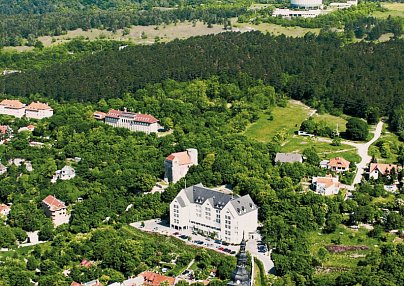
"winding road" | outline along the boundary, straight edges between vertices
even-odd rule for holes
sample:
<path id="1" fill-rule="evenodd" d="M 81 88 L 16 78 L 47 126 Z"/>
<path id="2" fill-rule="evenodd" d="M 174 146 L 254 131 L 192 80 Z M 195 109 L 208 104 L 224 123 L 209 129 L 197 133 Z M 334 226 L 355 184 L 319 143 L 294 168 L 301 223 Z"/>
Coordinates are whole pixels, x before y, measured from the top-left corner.
<path id="1" fill-rule="evenodd" d="M 371 156 L 368 155 L 369 148 L 374 142 L 380 138 L 382 130 L 383 125 L 383 121 L 380 121 L 373 132 L 374 136 L 371 140 L 365 143 L 357 143 L 350 141 L 343 140 L 341 143 L 352 146 L 356 148 L 359 156 L 361 157 L 361 161 L 356 164 L 357 170 L 355 177 L 353 181 L 352 185 L 348 186 L 350 190 L 354 190 L 355 185 L 361 182 L 364 172 L 367 166 L 371 161 Z M 319 138 L 319 141 L 326 142 L 333 142 L 329 139 L 323 138 Z"/>

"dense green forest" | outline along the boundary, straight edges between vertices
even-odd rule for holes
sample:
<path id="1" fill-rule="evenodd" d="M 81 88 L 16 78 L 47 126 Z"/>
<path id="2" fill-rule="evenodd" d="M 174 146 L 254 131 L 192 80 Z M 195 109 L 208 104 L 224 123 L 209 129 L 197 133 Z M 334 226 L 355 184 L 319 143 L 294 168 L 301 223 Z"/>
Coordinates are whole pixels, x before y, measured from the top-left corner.
<path id="1" fill-rule="evenodd" d="M 55 116 L 37 123 L 34 133 L 19 132 L 8 145 L 0 145 L 2 163 L 14 158 L 24 158 L 31 161 L 34 170 L 30 173 L 23 167 L 10 166 L 7 174 L 0 177 L 1 188 L 0 201 L 13 204 L 7 225 L 0 228 L 2 246 L 14 247 L 16 240 L 24 241 L 21 230 L 39 230 L 40 238 L 53 241 L 51 246 L 37 247 L 5 259 L 5 267 L 0 267 L 0 277 L 10 285 L 28 285 L 27 279 L 31 278 L 42 285 L 75 279 L 82 281 L 102 276 L 107 281 L 138 273 L 165 260 L 165 256 L 152 258 L 158 249 L 178 249 L 165 241 L 157 242 L 146 236 L 136 240 L 122 225 L 135 221 L 167 215 L 168 205 L 184 184 L 183 179 L 170 187 L 162 194 L 145 194 L 163 175 L 163 159 L 172 152 L 191 147 L 198 148 L 200 164 L 191 168 L 186 178 L 188 184 L 202 183 L 207 186 L 231 184 L 237 194 L 250 194 L 260 208 L 259 217 L 263 224 L 264 241 L 275 248 L 272 255 L 278 276 L 274 285 L 287 285 L 293 281 L 301 285 L 351 285 L 377 279 L 388 280 L 397 285 L 402 277 L 402 247 L 390 244 L 385 231 L 404 227 L 403 206 L 398 202 L 403 195 L 397 194 L 393 202 L 374 204 L 372 199 L 387 195 L 381 185 L 363 184 L 352 199 L 346 201 L 342 195 L 329 198 L 301 191 L 300 179 L 324 173 L 318 166 L 319 159 L 314 150 L 306 150 L 307 163 L 273 165 L 273 159 L 280 146 L 276 140 L 266 144 L 252 141 L 239 133 L 256 120 L 260 111 L 269 111 L 277 104 L 285 104 L 283 95 L 275 92 L 274 88 L 244 75 L 244 81 L 221 83 L 217 77 L 187 82 L 169 80 L 153 84 L 116 98 L 102 99 L 95 103 L 64 103 L 50 102 L 55 109 Z M 381 244 L 380 251 L 376 249 L 347 273 L 320 276 L 315 274 L 324 257 L 310 252 L 308 232 L 337 233 L 339 225 L 373 221 L 378 231 L 369 232 L 369 237 Z M 153 114 L 166 126 L 174 129 L 173 133 L 162 137 L 131 132 L 125 129 L 113 128 L 91 118 L 93 110 L 124 109 Z M 40 209 L 40 200 L 52 193 L 67 203 L 72 214 L 71 222 L 53 231 L 50 220 Z M 76 156 L 83 159 L 78 163 L 72 163 L 77 175 L 74 179 L 50 184 L 51 175 Z M 225 272 L 219 278 L 226 280 L 232 262 L 206 253 L 202 258 L 196 254 L 202 270 L 208 265 L 222 265 Z M 1 116 L 1 124 L 9 124 L 15 129 L 30 123 L 25 119 L 17 119 Z M 88 270 L 77 266 L 82 259 L 93 259 L 96 265 Z M 38 148 L 28 146 L 30 140 L 48 142 L 50 147 Z M 185 249 L 178 252 L 183 259 L 180 265 L 185 265 L 195 254 L 187 254 Z M 72 269 L 68 279 L 61 275 L 62 269 Z M 384 221 L 381 208 L 392 210 Z M 114 227 L 117 231 L 104 229 L 106 224 Z M 393 265 L 398 269 L 393 272 L 386 271 Z M 44 98 L 33 96 L 25 101 Z M 139 254 L 127 257 L 127 252 Z M 105 251 L 105 245 L 114 245 Z M 135 206 L 127 210 L 129 203 Z M 29 263 L 22 260 L 28 258 Z"/>
<path id="2" fill-rule="evenodd" d="M 307 102 L 311 106 L 337 114 L 342 112 L 347 114 L 365 118 L 370 115 L 389 115 L 394 107 L 398 106 L 404 100 L 403 83 L 404 40 L 395 40 L 378 44 L 365 42 L 344 45 L 343 40 L 333 33 L 324 33 L 317 36 L 308 33 L 304 38 L 293 39 L 282 36 L 277 37 L 256 32 L 248 33 L 225 33 L 214 36 L 195 37 L 184 41 L 176 41 L 166 44 L 157 44 L 150 47 L 143 46 L 129 47 L 121 51 L 114 50 L 102 52 L 75 60 L 55 64 L 46 69 L 27 71 L 23 73 L 0 78 L 0 91 L 17 96 L 25 96 L 36 92 L 57 100 L 97 101 L 101 98 L 116 98 L 127 92 L 134 92 L 150 83 L 155 83 L 167 79 L 183 81 L 199 78 L 208 78 L 215 75 L 224 83 L 241 83 L 251 78 L 260 80 L 275 87 L 277 92 L 286 93 L 289 97 Z"/>

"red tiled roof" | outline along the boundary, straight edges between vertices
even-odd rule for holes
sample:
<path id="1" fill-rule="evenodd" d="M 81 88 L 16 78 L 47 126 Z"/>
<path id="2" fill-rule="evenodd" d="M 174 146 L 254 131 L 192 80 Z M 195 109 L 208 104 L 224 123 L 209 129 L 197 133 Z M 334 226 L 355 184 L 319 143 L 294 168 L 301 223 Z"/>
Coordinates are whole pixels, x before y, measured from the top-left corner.
<path id="1" fill-rule="evenodd" d="M 180 165 L 187 165 L 192 163 L 191 160 L 190 156 L 189 156 L 187 151 L 182 151 L 184 152 L 179 152 L 170 154 L 165 160 L 172 161 L 176 159 L 177 159 Z"/>
<path id="2" fill-rule="evenodd" d="M 26 109 L 29 110 L 54 110 L 46 103 L 37 102 L 33 102 L 27 106 Z"/>
<path id="3" fill-rule="evenodd" d="M 387 164 L 371 163 L 370 166 L 370 172 L 372 172 L 377 169 L 382 174 L 386 174 L 388 172 L 390 173 L 392 170 L 394 168 L 396 172 L 400 169 L 399 168 L 397 165 L 391 164 Z"/>
<path id="4" fill-rule="evenodd" d="M 9 206 L 5 204 L 0 204 L 0 213 L 1 213 L 6 210 L 10 210 L 10 206 Z"/>
<path id="5" fill-rule="evenodd" d="M 333 186 L 339 187 L 340 185 L 340 184 L 337 179 L 336 182 L 334 181 L 336 178 L 334 178 L 330 175 L 326 175 L 325 177 L 318 177 L 317 180 L 317 184 L 324 184 L 326 188 Z"/>
<path id="6" fill-rule="evenodd" d="M 54 196 L 50 195 L 46 197 L 42 202 L 47 205 L 50 209 L 50 210 L 55 211 L 66 207 L 64 203 L 64 202 L 61 201 L 55 198 Z"/>
<path id="7" fill-rule="evenodd" d="M 145 271 L 138 275 L 140 275 L 144 277 L 144 285 L 158 286 L 163 282 L 167 281 L 168 282 L 170 286 L 173 286 L 175 282 L 175 278 L 162 275 L 153 272 Z"/>
<path id="8" fill-rule="evenodd" d="M 340 167 L 349 168 L 350 162 L 347 160 L 341 157 L 338 157 L 330 159 L 329 164 L 329 166 L 334 167 Z"/>
<path id="9" fill-rule="evenodd" d="M 152 116 L 152 115 L 137 113 L 122 111 L 113 109 L 109 111 L 106 116 L 115 118 L 119 118 L 122 116 L 128 117 L 134 120 L 134 121 L 148 123 L 155 123 L 159 121 L 159 120 Z"/>
<path id="10" fill-rule="evenodd" d="M 0 125 L 0 132 L 1 134 L 5 134 L 9 128 L 9 126 L 7 125 Z"/>
<path id="11" fill-rule="evenodd" d="M 1 100 L 0 105 L 1 105 L 12 108 L 23 108 L 25 105 L 18 100 L 8 100 L 6 99 L 2 101 Z"/>
<path id="12" fill-rule="evenodd" d="M 92 266 L 92 262 L 85 259 L 83 259 L 80 264 L 81 268 L 82 267 L 90 268 Z"/>
<path id="13" fill-rule="evenodd" d="M 72 286 L 82 286 L 82 284 L 74 281 L 69 285 Z"/>

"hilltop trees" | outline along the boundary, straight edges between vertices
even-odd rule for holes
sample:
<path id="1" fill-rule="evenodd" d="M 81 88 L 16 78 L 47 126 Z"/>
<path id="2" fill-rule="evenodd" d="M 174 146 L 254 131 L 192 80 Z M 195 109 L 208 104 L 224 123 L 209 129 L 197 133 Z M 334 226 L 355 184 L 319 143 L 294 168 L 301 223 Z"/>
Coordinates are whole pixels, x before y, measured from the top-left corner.
<path id="1" fill-rule="evenodd" d="M 346 124 L 346 136 L 348 139 L 355 140 L 366 140 L 369 134 L 369 131 L 368 124 L 364 121 L 358 118 L 350 118 Z"/>

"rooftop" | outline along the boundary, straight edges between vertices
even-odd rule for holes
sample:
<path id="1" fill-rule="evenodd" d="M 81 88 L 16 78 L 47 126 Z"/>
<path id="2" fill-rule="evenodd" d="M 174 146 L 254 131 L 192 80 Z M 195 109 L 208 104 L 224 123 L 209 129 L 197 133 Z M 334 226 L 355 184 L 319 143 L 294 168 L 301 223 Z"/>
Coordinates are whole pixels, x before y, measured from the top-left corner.
<path id="1" fill-rule="evenodd" d="M 348 168 L 351 162 L 341 157 L 336 157 L 331 159 L 330 159 L 328 164 L 332 167 L 341 167 Z"/>
<path id="2" fill-rule="evenodd" d="M 46 103 L 37 102 L 33 102 L 27 106 L 26 109 L 29 110 L 54 110 Z"/>
<path id="3" fill-rule="evenodd" d="M 151 115 L 138 113 L 123 111 L 111 109 L 106 115 L 106 117 L 119 118 L 124 118 L 131 119 L 138 122 L 151 123 L 155 123 L 160 121 Z"/>
<path id="4" fill-rule="evenodd" d="M 174 285 L 175 281 L 175 278 L 162 275 L 153 272 L 147 271 L 145 271 L 138 275 L 144 277 L 144 285 L 147 285 L 158 286 L 163 282 L 167 281 L 168 282 L 170 286 Z"/>
<path id="5" fill-rule="evenodd" d="M 304 159 L 303 158 L 301 154 L 295 153 L 277 153 L 275 158 L 275 162 L 287 163 L 300 162 Z"/>
<path id="6" fill-rule="evenodd" d="M 22 103 L 18 100 L 11 100 L 5 99 L 0 102 L 0 106 L 1 105 L 11 108 L 22 108 L 26 105 Z"/>
<path id="7" fill-rule="evenodd" d="M 54 196 L 50 195 L 43 200 L 41 201 L 48 206 L 51 211 L 56 211 L 61 209 L 66 208 L 66 205 L 61 201 L 55 198 Z"/>
<path id="8" fill-rule="evenodd" d="M 178 163 L 181 165 L 187 165 L 192 163 L 191 160 L 191 159 L 187 151 L 182 151 L 184 152 L 179 152 L 170 154 L 166 159 L 166 160 L 171 161 L 178 160 Z"/>

